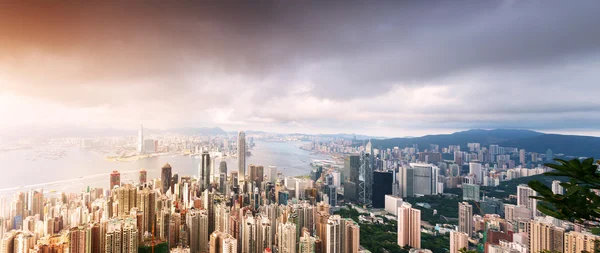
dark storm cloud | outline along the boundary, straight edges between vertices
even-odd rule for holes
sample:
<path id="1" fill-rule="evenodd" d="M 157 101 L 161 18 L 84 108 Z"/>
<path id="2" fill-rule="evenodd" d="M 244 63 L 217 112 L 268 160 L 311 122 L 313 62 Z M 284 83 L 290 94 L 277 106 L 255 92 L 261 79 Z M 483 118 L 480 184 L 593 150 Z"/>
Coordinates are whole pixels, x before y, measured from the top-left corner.
<path id="1" fill-rule="evenodd" d="M 139 84 L 145 87 L 150 96 L 168 93 L 185 94 L 191 87 L 209 85 L 210 82 L 190 81 L 184 77 L 190 73 L 202 74 L 217 71 L 245 76 L 251 85 L 260 85 L 272 95 L 286 91 L 286 85 L 302 78 L 314 85 L 312 93 L 320 97 L 337 99 L 367 96 L 366 87 L 384 93 L 396 84 L 408 85 L 474 69 L 490 68 L 527 68 L 559 62 L 566 57 L 576 57 L 597 52 L 600 47 L 600 33 L 594 32 L 600 24 L 596 11 L 600 5 L 598 1 L 583 1 L 576 4 L 556 1 L 525 1 L 507 5 L 497 2 L 460 1 L 416 4 L 387 2 L 355 3 L 321 3 L 317 2 L 289 3 L 183 3 L 177 2 L 76 4 L 72 3 L 41 3 L 34 6 L 4 4 L 0 18 L 0 30 L 4 31 L 0 46 L 0 58 L 14 79 L 34 85 L 8 84 L 12 88 L 30 93 L 41 93 L 69 100 L 79 96 L 97 94 L 96 89 L 81 89 L 82 84 L 97 83 L 103 86 Z M 110 94 L 102 94 L 85 101 L 110 98 Z M 262 84 L 265 79 L 271 80 L 268 85 Z"/>

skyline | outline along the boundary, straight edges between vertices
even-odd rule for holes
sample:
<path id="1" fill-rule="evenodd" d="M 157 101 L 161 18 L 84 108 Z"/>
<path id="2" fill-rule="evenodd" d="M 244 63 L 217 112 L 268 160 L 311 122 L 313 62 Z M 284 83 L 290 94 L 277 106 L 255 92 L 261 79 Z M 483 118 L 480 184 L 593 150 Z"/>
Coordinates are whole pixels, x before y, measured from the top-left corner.
<path id="1" fill-rule="evenodd" d="M 219 127 L 231 131 L 248 129 L 280 133 L 350 133 L 390 137 L 415 136 L 452 132 L 474 128 L 520 128 L 545 132 L 600 136 L 599 101 L 595 96 L 600 90 L 597 59 L 600 55 L 600 35 L 592 32 L 600 23 L 594 12 L 600 3 L 587 1 L 577 3 L 516 1 L 481 3 L 464 1 L 460 4 L 399 3 L 381 2 L 370 4 L 311 3 L 293 4 L 163 3 L 91 4 L 48 3 L 33 5 L 5 3 L 0 20 L 0 29 L 5 31 L 5 40 L 0 41 L 0 116 L 8 120 L 0 122 L 0 131 L 25 127 L 134 129 L 141 124 L 157 129 L 184 127 Z"/>

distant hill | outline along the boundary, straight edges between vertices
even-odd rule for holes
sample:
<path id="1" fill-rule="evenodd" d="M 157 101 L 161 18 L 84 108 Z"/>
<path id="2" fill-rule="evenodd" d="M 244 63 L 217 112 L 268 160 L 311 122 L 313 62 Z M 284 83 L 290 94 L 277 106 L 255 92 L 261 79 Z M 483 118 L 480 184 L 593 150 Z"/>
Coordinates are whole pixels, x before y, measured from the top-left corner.
<path id="1" fill-rule="evenodd" d="M 569 135 L 547 134 L 529 130 L 501 129 L 488 130 L 478 129 L 463 131 L 450 134 L 434 135 L 429 135 L 421 137 L 409 138 L 396 138 L 377 140 L 371 140 L 375 147 L 389 148 L 398 147 L 409 147 L 416 143 L 421 150 L 427 149 L 430 144 L 438 144 L 441 148 L 450 145 L 460 145 L 462 149 L 466 150 L 467 144 L 473 142 L 481 143 L 482 146 L 487 146 L 491 144 L 496 144 L 505 147 L 510 147 L 523 148 L 528 151 L 543 153 L 550 149 L 555 153 L 561 153 L 572 156 L 600 157 L 600 137 L 581 136 Z"/>

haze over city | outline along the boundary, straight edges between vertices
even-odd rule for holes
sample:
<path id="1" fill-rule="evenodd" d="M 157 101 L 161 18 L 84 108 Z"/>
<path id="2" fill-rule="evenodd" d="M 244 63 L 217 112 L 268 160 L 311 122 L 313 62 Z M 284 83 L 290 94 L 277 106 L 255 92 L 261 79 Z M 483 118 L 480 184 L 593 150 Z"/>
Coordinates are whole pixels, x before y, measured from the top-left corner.
<path id="1" fill-rule="evenodd" d="M 0 129 L 13 130 L 25 127 L 52 127 L 136 129 L 140 124 L 159 129 L 182 127 L 221 127 L 227 130 L 257 130 L 285 133 L 353 133 L 393 137 L 444 133 L 473 128 L 508 128 L 531 129 L 547 132 L 598 135 L 599 79 L 600 34 L 595 32 L 600 23 L 597 17 L 598 1 L 583 1 L 573 4 L 562 1 L 460 1 L 456 2 L 286 3 L 107 3 L 41 3 L 35 4 L 3 3 L 0 18 L 0 115 Z"/>

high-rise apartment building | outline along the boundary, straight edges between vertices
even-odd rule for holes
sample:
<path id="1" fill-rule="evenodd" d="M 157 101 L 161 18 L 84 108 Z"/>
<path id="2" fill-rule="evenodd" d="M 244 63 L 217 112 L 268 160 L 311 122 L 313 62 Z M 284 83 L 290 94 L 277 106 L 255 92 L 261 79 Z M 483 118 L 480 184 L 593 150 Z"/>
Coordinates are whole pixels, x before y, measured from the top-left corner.
<path id="1" fill-rule="evenodd" d="M 519 160 L 521 165 L 527 164 L 526 163 L 526 153 L 525 149 L 520 149 L 519 152 Z"/>
<path id="2" fill-rule="evenodd" d="M 296 224 L 289 222 L 285 223 L 279 223 L 278 227 L 277 238 L 279 253 L 296 253 L 296 249 L 297 245 L 296 240 L 297 236 L 296 235 Z"/>
<path id="3" fill-rule="evenodd" d="M 561 181 L 555 180 L 553 181 L 552 182 L 552 192 L 555 194 L 560 194 L 562 195 L 564 191 L 563 192 L 563 187 L 560 185 Z"/>
<path id="4" fill-rule="evenodd" d="M 476 180 L 475 184 L 480 185 L 482 184 L 483 180 L 483 173 L 481 164 L 477 161 L 472 161 L 470 162 L 469 163 L 469 175 L 472 175 L 475 179 Z"/>
<path id="5" fill-rule="evenodd" d="M 464 233 L 466 233 L 469 237 L 472 236 L 473 230 L 473 207 L 467 202 L 461 202 L 458 204 L 459 214 L 459 226 L 458 231 Z"/>
<path id="6" fill-rule="evenodd" d="M 537 214 L 537 200 L 529 197 L 533 196 L 537 196 L 537 192 L 536 192 L 532 189 L 526 185 L 522 184 L 517 186 L 517 206 L 522 206 L 530 210 L 531 212 L 531 216 L 536 218 Z"/>
<path id="7" fill-rule="evenodd" d="M 340 215 L 333 215 L 329 217 L 326 225 L 326 229 L 325 238 L 323 238 L 325 245 L 325 253 L 341 253 L 343 245 L 342 240 L 342 223 Z"/>
<path id="8" fill-rule="evenodd" d="M 465 248 L 468 249 L 468 240 L 469 236 L 465 233 L 457 231 L 451 231 L 450 234 L 450 253 L 459 253 L 461 249 Z"/>
<path id="9" fill-rule="evenodd" d="M 239 172 L 238 183 L 240 185 L 240 189 L 243 189 L 243 185 L 244 179 L 246 175 L 246 142 L 245 133 L 241 130 L 238 135 L 237 150 L 238 172 Z"/>
<path id="10" fill-rule="evenodd" d="M 139 172 L 139 181 L 140 185 L 146 184 L 147 182 L 147 171 L 145 169 L 141 169 Z"/>
<path id="11" fill-rule="evenodd" d="M 528 225 L 529 227 L 529 252 L 540 252 L 544 250 L 547 250 L 551 252 L 563 252 L 564 248 L 564 229 L 555 226 L 551 224 L 546 223 L 539 221 L 531 220 Z"/>
<path id="12" fill-rule="evenodd" d="M 409 203 L 405 202 L 398 209 L 398 230 L 397 234 L 398 238 L 398 246 L 403 247 L 407 245 L 414 248 L 421 248 L 421 214 L 420 210 L 413 208 Z"/>
<path id="13" fill-rule="evenodd" d="M 569 232 L 564 234 L 564 253 L 568 253 L 591 252 L 597 252 L 600 248 L 600 236 L 587 233 L 578 232 L 574 231 Z"/>

